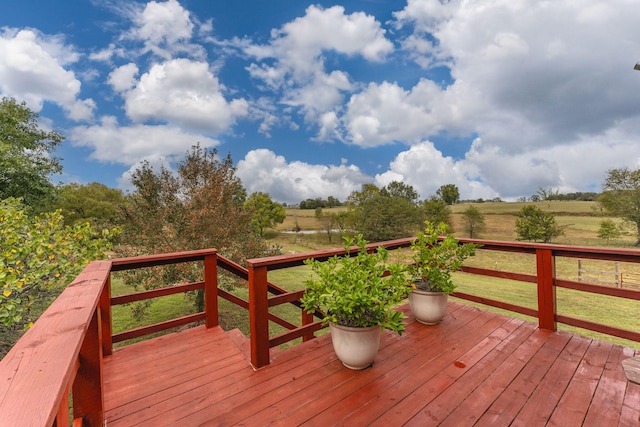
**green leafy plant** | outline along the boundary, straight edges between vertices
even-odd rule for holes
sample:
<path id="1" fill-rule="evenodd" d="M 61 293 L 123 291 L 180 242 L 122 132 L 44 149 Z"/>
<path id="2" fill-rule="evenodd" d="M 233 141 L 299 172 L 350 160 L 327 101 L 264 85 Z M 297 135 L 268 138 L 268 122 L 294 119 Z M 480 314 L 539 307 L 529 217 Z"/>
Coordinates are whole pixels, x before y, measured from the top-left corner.
<path id="1" fill-rule="evenodd" d="M 456 288 L 451 279 L 451 272 L 460 270 L 465 259 L 475 255 L 475 251 L 480 245 L 468 243 L 461 245 L 451 234 L 447 235 L 448 228 L 446 224 L 442 222 L 437 225 L 426 220 L 424 230 L 418 233 L 416 240 L 412 242 L 411 248 L 413 251 L 412 260 L 414 264 L 408 268 L 413 277 L 416 288 L 424 291 L 450 293 Z M 447 236 L 442 241 L 438 238 L 443 235 Z"/>
<path id="2" fill-rule="evenodd" d="M 33 304 L 37 302 L 41 305 L 57 294 L 76 277 L 90 260 L 104 258 L 111 246 L 110 240 L 118 233 L 118 229 L 104 230 L 100 233 L 92 229 L 88 223 L 65 227 L 60 210 L 33 217 L 28 214 L 20 200 L 11 198 L 0 201 L 0 325 L 7 328 L 17 324 L 27 324 L 30 320 L 29 313 Z"/>
<path id="3" fill-rule="evenodd" d="M 401 334 L 404 330 L 404 314 L 393 308 L 407 297 L 411 289 L 407 281 L 405 264 L 388 262 L 389 252 L 383 247 L 378 247 L 375 252 L 369 252 L 361 234 L 355 238 L 344 237 L 346 256 L 334 256 L 323 262 L 313 259 L 306 260 L 305 263 L 310 266 L 316 276 L 306 281 L 306 291 L 301 301 L 306 311 L 318 310 L 325 314 L 324 323 L 331 322 L 342 326 L 365 327 L 379 325 L 384 328 Z"/>

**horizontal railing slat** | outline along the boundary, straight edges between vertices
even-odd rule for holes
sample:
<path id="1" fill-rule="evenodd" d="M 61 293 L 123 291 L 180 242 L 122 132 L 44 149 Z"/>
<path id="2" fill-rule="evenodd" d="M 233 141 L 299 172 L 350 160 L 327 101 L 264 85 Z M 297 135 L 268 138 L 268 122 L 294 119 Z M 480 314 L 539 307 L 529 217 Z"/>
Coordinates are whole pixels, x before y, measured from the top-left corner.
<path id="1" fill-rule="evenodd" d="M 199 313 L 193 314 L 142 327 L 119 333 L 113 334 L 113 342 L 116 343 L 158 332 L 196 322 L 205 320 L 206 315 L 203 311 Z"/>
<path id="2" fill-rule="evenodd" d="M 616 297 L 634 300 L 640 300 L 640 291 L 636 290 L 613 287 L 574 281 L 561 279 L 556 279 L 556 286 L 558 287 L 591 293 Z"/>
<path id="3" fill-rule="evenodd" d="M 194 282 L 196 283 L 191 283 L 156 289 L 130 294 L 112 297 L 110 300 L 112 306 L 119 305 L 149 299 L 197 290 L 204 289 L 204 282 Z"/>
<path id="4" fill-rule="evenodd" d="M 270 297 L 268 300 L 268 306 L 271 307 L 287 303 L 297 302 L 304 294 L 305 290 L 301 290 L 278 295 Z"/>
<path id="5" fill-rule="evenodd" d="M 557 314 L 555 319 L 559 322 L 568 325 L 604 334 L 613 336 L 638 342 L 640 342 L 640 333 L 638 332 L 614 327 L 593 322 L 564 315 Z"/>
<path id="6" fill-rule="evenodd" d="M 537 310 L 531 308 L 513 304 L 502 301 L 492 299 L 469 294 L 461 292 L 455 292 L 450 295 L 454 297 L 474 302 L 498 308 L 530 316 L 534 318 L 538 316 Z"/>
<path id="7" fill-rule="evenodd" d="M 270 338 L 269 343 L 269 347 L 274 347 L 286 343 L 295 339 L 300 338 L 309 333 L 315 332 L 323 328 L 321 321 L 317 321 L 312 323 L 302 326 L 296 328 L 289 331 Z"/>

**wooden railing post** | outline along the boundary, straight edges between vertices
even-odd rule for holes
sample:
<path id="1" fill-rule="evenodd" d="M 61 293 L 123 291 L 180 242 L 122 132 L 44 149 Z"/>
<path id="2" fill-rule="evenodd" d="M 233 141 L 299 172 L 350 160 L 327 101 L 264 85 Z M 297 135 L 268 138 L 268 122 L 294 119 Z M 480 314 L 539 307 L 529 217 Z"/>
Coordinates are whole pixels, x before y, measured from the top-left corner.
<path id="1" fill-rule="evenodd" d="M 101 330 L 99 309 L 95 311 L 92 318 L 80 349 L 79 358 L 79 368 L 72 388 L 73 398 L 73 408 L 74 418 L 82 418 L 83 421 L 82 426 L 99 427 L 103 426 L 104 414 L 104 401 L 103 386 L 102 345 L 100 341 Z"/>
<path id="2" fill-rule="evenodd" d="M 218 317 L 218 299 L 217 276 L 217 254 L 209 255 L 204 257 L 204 283 L 205 281 L 204 298 L 206 319 L 205 323 L 207 328 L 218 326 L 219 322 Z"/>
<path id="3" fill-rule="evenodd" d="M 254 267 L 248 263 L 249 310 L 250 329 L 251 361 L 252 365 L 256 369 L 266 366 L 270 363 L 269 328 L 268 327 L 268 287 L 267 272 L 268 270 L 266 266 Z"/>
<path id="4" fill-rule="evenodd" d="M 555 276 L 555 258 L 551 249 L 536 249 L 537 283 L 538 307 L 538 314 L 539 328 L 554 331 L 558 330 L 555 317 L 556 313 L 556 299 Z"/>
<path id="5" fill-rule="evenodd" d="M 102 354 L 106 356 L 112 354 L 113 341 L 112 340 L 112 325 L 111 304 L 110 300 L 111 296 L 111 275 L 109 274 L 101 294 L 100 296 L 99 305 L 101 329 Z"/>
<path id="6" fill-rule="evenodd" d="M 304 326 L 308 324 L 313 323 L 314 319 L 314 315 L 313 312 L 307 312 L 306 310 L 302 310 L 302 319 L 301 324 Z M 305 342 L 315 338 L 314 333 L 310 332 L 311 333 L 307 334 L 302 337 L 302 341 Z"/>

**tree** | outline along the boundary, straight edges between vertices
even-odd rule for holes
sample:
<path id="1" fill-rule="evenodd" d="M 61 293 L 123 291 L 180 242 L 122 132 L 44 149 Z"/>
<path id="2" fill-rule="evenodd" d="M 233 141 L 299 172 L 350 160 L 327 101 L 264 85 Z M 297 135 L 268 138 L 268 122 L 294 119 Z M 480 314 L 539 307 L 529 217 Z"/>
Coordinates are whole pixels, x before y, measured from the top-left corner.
<path id="1" fill-rule="evenodd" d="M 71 282 L 90 260 L 103 258 L 110 249 L 110 240 L 118 230 L 104 230 L 99 234 L 87 224 L 79 224 L 72 227 L 64 225 L 60 210 L 38 216 L 31 216 L 20 201 L 14 198 L 8 198 L 0 201 L 0 270 L 0 332 L 0 353 L 4 354 L 18 337 L 24 326 L 35 320 L 37 316 L 65 286 Z"/>
<path id="2" fill-rule="evenodd" d="M 621 168 L 608 170 L 603 187 L 603 192 L 597 201 L 610 213 L 634 224 L 636 229 L 637 240 L 635 244 L 636 246 L 640 245 L 640 169 L 631 171 L 627 168 Z"/>
<path id="3" fill-rule="evenodd" d="M 420 203 L 420 208 L 423 218 L 428 221 L 435 224 L 445 223 L 448 227 L 449 232 L 453 232 L 453 225 L 451 209 L 442 199 L 432 195 L 430 198 L 425 200 Z"/>
<path id="4" fill-rule="evenodd" d="M 328 241 L 330 244 L 332 241 L 332 233 L 337 222 L 338 214 L 332 213 L 324 213 L 323 215 L 321 208 L 316 208 L 321 210 L 320 211 L 316 210 L 316 216 L 322 225 L 323 230 L 327 233 Z M 319 211 L 319 216 L 317 215 Z"/>
<path id="5" fill-rule="evenodd" d="M 451 205 L 456 203 L 460 200 L 460 196 L 458 187 L 454 184 L 447 184 L 442 186 L 436 191 L 436 195 L 442 199 L 447 205 Z"/>
<path id="6" fill-rule="evenodd" d="M 57 199 L 54 205 L 55 209 L 61 209 L 65 224 L 70 225 L 82 222 L 89 222 L 99 230 L 105 228 L 109 228 L 113 227 L 117 224 L 118 214 L 119 210 L 124 202 L 124 196 L 121 190 L 109 188 L 105 185 L 95 182 L 85 185 L 74 183 L 59 187 Z"/>
<path id="7" fill-rule="evenodd" d="M 14 99 L 4 97 L 0 103 L 0 200 L 10 197 L 21 198 L 26 207 L 33 212 L 42 212 L 47 211 L 55 193 L 55 188 L 50 179 L 51 174 L 59 173 L 62 169 L 58 158 L 53 155 L 54 150 L 65 138 L 56 131 L 46 131 L 39 128 L 37 121 L 39 116 L 28 108 L 24 102 L 20 104 Z"/>
<path id="8" fill-rule="evenodd" d="M 556 222 L 552 214 L 543 212 L 540 208 L 532 205 L 528 205 L 523 207 L 520 212 L 516 221 L 516 231 L 518 235 L 518 240 L 525 240 L 548 243 L 554 238 L 558 237 L 564 234 L 564 230 Z"/>
<path id="9" fill-rule="evenodd" d="M 286 216 L 286 211 L 279 203 L 272 201 L 268 193 L 256 192 L 251 194 L 243 206 L 252 214 L 251 224 L 255 230 L 258 230 L 260 236 L 263 236 L 264 228 L 273 228 L 277 224 L 282 224 Z"/>
<path id="10" fill-rule="evenodd" d="M 620 237 L 622 233 L 620 229 L 613 221 L 609 219 L 604 219 L 606 220 L 601 221 L 598 231 L 598 237 L 602 239 L 606 239 L 608 245 L 611 238 L 616 238 Z"/>
<path id="11" fill-rule="evenodd" d="M 341 202 L 337 198 L 333 196 L 330 196 L 327 198 L 326 207 L 330 208 L 334 207 L 341 206 Z"/>
<path id="12" fill-rule="evenodd" d="M 477 207 L 471 205 L 463 211 L 462 216 L 462 221 L 464 225 L 465 232 L 468 234 L 469 238 L 477 238 L 479 233 L 483 232 L 486 228 L 484 216 Z"/>
<path id="13" fill-rule="evenodd" d="M 545 189 L 543 187 L 539 187 L 537 193 L 539 200 L 549 201 L 550 200 L 557 200 L 560 198 L 559 189 L 553 190 L 553 188 Z"/>
<path id="14" fill-rule="evenodd" d="M 368 241 L 380 241 L 409 236 L 417 231 L 422 225 L 423 217 L 417 203 L 417 192 L 410 186 L 397 182 L 393 182 L 385 187 L 379 188 L 371 183 L 363 185 L 362 190 L 352 192 L 347 201 L 353 228 Z"/>
<path id="15" fill-rule="evenodd" d="M 122 212 L 123 233 L 122 240 L 124 244 L 117 247 L 121 256 L 161 253 L 207 248 L 217 248 L 220 254 L 237 262 L 263 254 L 266 249 L 264 243 L 252 229 L 252 214 L 244 207 L 246 192 L 239 178 L 235 176 L 235 170 L 230 155 L 219 161 L 216 150 L 207 150 L 195 145 L 178 165 L 176 174 L 164 167 L 155 172 L 147 161 L 132 173 L 132 182 L 137 190 L 128 197 Z M 152 289 L 185 280 L 190 282 L 201 280 L 201 269 L 188 263 L 149 269 L 136 270 L 126 274 L 126 284 Z M 196 304 L 199 310 L 202 306 L 202 292 L 197 292 Z"/>

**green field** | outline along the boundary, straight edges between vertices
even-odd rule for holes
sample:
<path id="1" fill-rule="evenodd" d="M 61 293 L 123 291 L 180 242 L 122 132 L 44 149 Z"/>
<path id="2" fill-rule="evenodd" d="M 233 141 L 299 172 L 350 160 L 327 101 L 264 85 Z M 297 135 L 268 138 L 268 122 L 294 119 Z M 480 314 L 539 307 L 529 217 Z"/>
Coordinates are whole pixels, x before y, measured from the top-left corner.
<path id="1" fill-rule="evenodd" d="M 558 313 L 633 330 L 640 329 L 640 309 L 637 302 L 561 289 L 557 289 Z M 607 242 L 597 237 L 597 231 L 603 218 L 594 202 L 575 202 L 553 201 L 534 203 L 541 209 L 555 214 L 559 224 L 565 226 L 565 234 L 553 243 L 592 246 L 605 246 Z M 286 208 L 287 216 L 285 222 L 276 229 L 265 234 L 269 244 L 280 245 L 285 253 L 303 252 L 330 247 L 342 247 L 339 235 L 332 235 L 330 242 L 327 233 L 309 234 L 298 233 L 292 234 L 279 232 L 293 229 L 296 224 L 303 230 L 319 230 L 322 226 L 315 217 L 315 211 Z M 534 308 L 537 303 L 535 285 L 492 278 L 458 273 L 455 278 L 460 291 Z M 113 311 L 115 332 L 180 316 L 194 312 L 191 300 L 181 295 L 160 298 L 154 302 L 139 323 L 132 320 L 130 307 L 114 307 Z M 516 240 L 515 225 L 517 213 L 525 203 L 474 203 L 485 215 L 487 230 L 479 238 L 494 240 Z M 535 261 L 533 256 L 480 250 L 467 264 L 502 270 L 535 274 Z M 269 272 L 269 280 L 288 290 L 303 289 L 308 273 L 305 266 Z M 600 284 L 613 286 L 615 263 L 601 261 L 583 261 L 583 278 Z M 248 336 L 248 312 L 220 299 L 220 319 L 224 329 L 238 328 Z M 640 289 L 640 264 L 620 263 L 617 268 L 623 279 L 624 286 Z M 578 277 L 578 260 L 558 258 L 556 262 L 557 277 L 574 280 Z M 296 324 L 300 323 L 300 311 L 292 305 L 276 307 L 271 311 Z M 457 238 L 466 237 L 462 232 L 461 213 L 469 205 L 454 205 L 452 209 Z M 609 242 L 610 247 L 631 247 L 635 241 L 633 232 L 617 240 Z M 580 334 L 601 338 L 640 349 L 640 343 L 632 343 L 609 337 L 602 337 L 589 331 L 579 330 Z M 114 294 L 128 293 L 129 289 L 114 279 Z M 247 292 L 245 284 L 241 284 L 232 291 L 246 300 Z M 274 324 L 270 330 L 271 337 L 285 330 Z M 324 210 L 333 212 L 346 208 L 342 207 Z M 560 329 L 577 330 L 560 325 Z M 511 316 L 522 317 L 509 312 Z"/>

